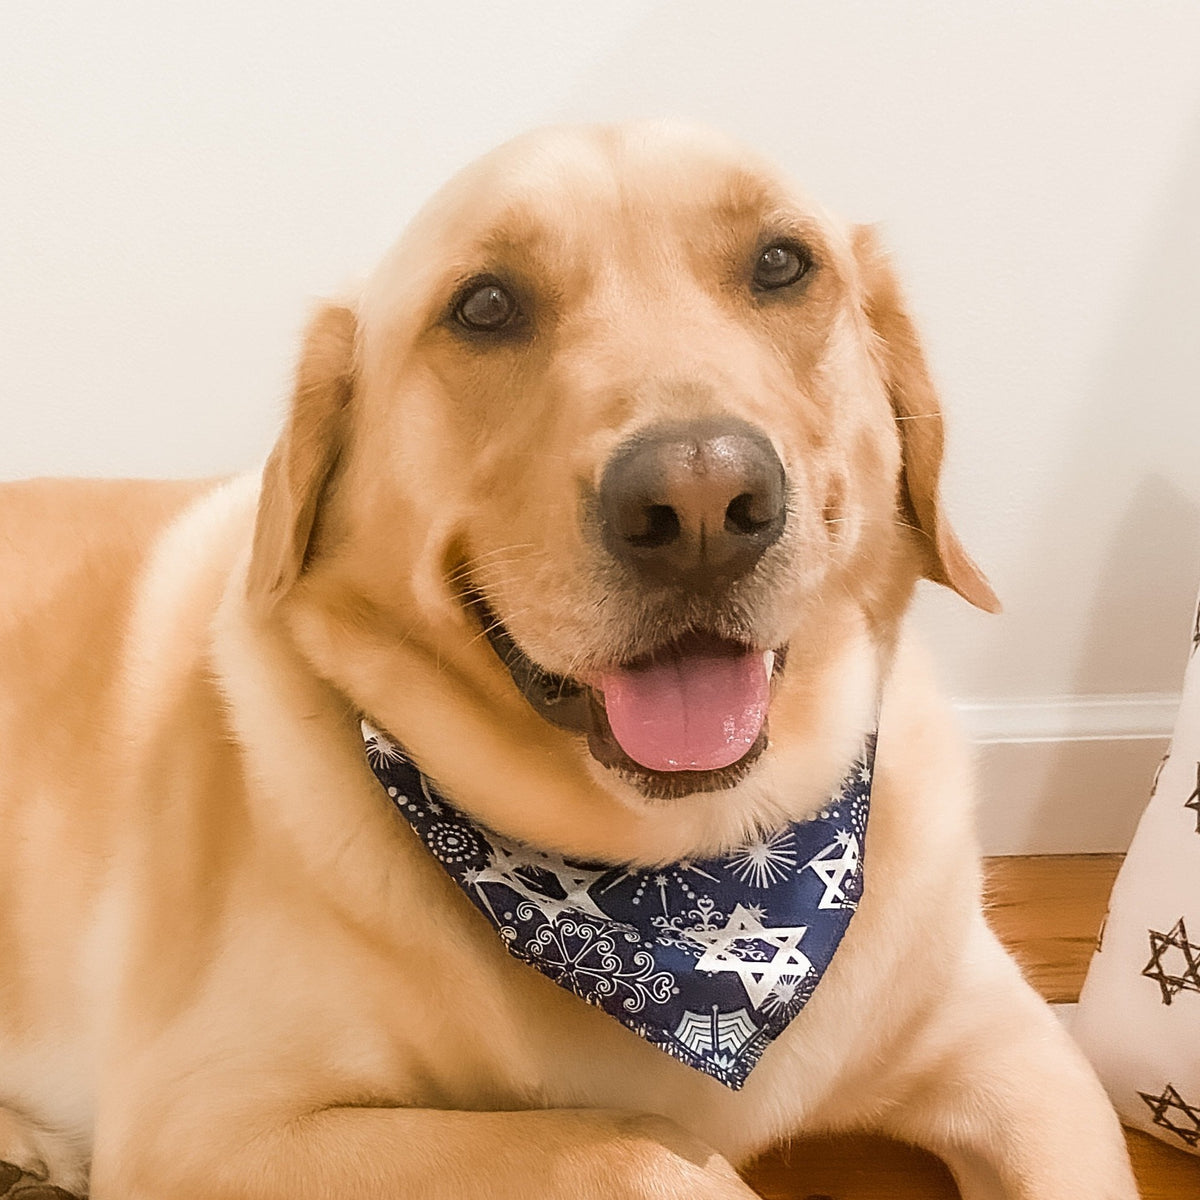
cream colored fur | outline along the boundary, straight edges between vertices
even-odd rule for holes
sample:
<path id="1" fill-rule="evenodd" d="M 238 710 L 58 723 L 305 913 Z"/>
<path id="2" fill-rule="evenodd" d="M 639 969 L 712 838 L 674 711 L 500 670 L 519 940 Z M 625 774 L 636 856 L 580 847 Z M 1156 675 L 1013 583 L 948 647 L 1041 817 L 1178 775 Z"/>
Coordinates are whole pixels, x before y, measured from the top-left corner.
<path id="1" fill-rule="evenodd" d="M 27 483 L 0 491 L 0 1159 L 105 1200 L 297 1200 L 322 1197 L 731 1198 L 751 1195 L 730 1166 L 801 1131 L 879 1129 L 942 1154 L 968 1200 L 1128 1200 L 1136 1194 L 1117 1122 L 1092 1073 L 984 924 L 963 744 L 900 620 L 921 573 L 990 608 L 995 597 L 946 524 L 938 499 L 941 415 L 892 275 L 868 231 L 846 229 L 807 203 L 768 167 L 710 135 L 666 126 L 535 134 L 473 166 L 429 205 L 359 298 L 319 314 L 308 337 L 289 423 L 263 476 L 221 484 Z M 737 1093 L 668 1057 L 513 959 L 393 812 L 364 761 L 357 720 L 364 714 L 399 738 L 462 808 L 506 835 L 586 858 L 653 863 L 718 851 L 757 829 L 816 810 L 882 703 L 864 900 L 821 987 Z M 627 435 L 658 416 L 732 411 L 767 430 L 793 480 L 793 508 L 770 582 L 748 597 L 765 644 L 791 646 L 772 698 L 769 749 L 742 782 L 723 790 L 656 802 L 593 761 L 579 738 L 548 725 L 526 704 L 456 595 L 465 578 L 483 589 L 526 652 L 552 671 L 593 669 L 621 643 L 624 600 L 601 589 L 597 553 L 580 531 L 577 494 Z M 476 271 L 505 269 L 529 284 L 538 335 L 520 346 L 468 345 L 445 315 L 456 285 Z M 762 233 L 783 223 L 811 246 L 819 268 L 804 290 L 771 306 L 751 299 L 735 273 Z"/>

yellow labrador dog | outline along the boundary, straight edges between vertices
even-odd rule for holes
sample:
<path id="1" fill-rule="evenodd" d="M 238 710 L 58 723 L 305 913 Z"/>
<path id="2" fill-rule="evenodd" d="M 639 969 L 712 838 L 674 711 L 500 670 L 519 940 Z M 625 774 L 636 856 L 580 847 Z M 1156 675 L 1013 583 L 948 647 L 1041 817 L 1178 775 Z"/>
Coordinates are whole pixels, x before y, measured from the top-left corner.
<path id="1" fill-rule="evenodd" d="M 0 1156 L 5 1172 L 107 1200 L 295 1200 L 330 1197 L 748 1198 L 734 1167 L 770 1144 L 805 1131 L 877 1129 L 941 1154 L 969 1200 L 1125 1200 L 1136 1195 L 1119 1127 L 1096 1079 L 984 924 L 964 750 L 900 620 L 920 575 L 989 610 L 996 602 L 938 505 L 941 417 L 912 324 L 871 232 L 838 225 L 765 164 L 712 135 L 663 125 L 540 132 L 508 145 L 462 173 L 428 205 L 354 302 L 320 310 L 307 334 L 288 423 L 261 476 L 226 483 L 28 482 L 0 489 Z M 658 1036 L 598 1000 L 521 958 L 514 940 L 521 911 L 555 936 L 587 932 L 608 887 L 637 876 L 661 904 L 658 942 L 615 916 L 604 937 L 630 939 L 665 1005 L 697 988 L 746 986 L 740 1009 L 705 1000 Z M 841 781 L 872 777 L 861 755 L 878 729 L 868 820 L 838 835 L 850 876 L 793 847 L 828 818 Z M 809 916 L 770 925 L 766 889 L 824 869 L 826 891 Z M 410 797 L 378 781 L 370 748 L 421 770 Z M 674 927 L 665 890 L 676 879 L 712 920 Z M 413 795 L 427 811 L 463 819 L 438 841 L 404 818 Z M 814 988 L 817 928 L 834 912 L 842 923 Z M 463 880 L 451 871 L 477 840 L 491 837 L 492 856 Z M 748 890 L 737 902 L 711 897 L 738 877 Z M 482 897 L 481 870 L 512 888 Z"/>

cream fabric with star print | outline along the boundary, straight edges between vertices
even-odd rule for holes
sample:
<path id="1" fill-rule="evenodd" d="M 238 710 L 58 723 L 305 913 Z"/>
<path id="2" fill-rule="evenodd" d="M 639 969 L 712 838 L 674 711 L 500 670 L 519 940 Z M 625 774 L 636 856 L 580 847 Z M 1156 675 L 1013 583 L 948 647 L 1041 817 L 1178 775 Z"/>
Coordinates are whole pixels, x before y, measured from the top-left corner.
<path id="1" fill-rule="evenodd" d="M 1157 775 L 1150 800 L 1114 888 L 1100 944 L 1090 966 L 1073 1031 L 1102 1078 L 1122 1119 L 1184 1150 L 1200 1155 L 1200 650 L 1200 610 L 1198 606 L 1182 701 L 1171 748 Z"/>

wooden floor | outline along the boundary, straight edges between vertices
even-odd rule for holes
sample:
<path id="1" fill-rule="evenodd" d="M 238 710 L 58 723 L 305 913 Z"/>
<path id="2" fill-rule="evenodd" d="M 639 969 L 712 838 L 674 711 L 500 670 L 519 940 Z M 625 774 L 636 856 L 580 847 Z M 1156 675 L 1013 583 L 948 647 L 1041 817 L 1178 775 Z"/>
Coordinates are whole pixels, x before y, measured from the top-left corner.
<path id="1" fill-rule="evenodd" d="M 1022 964 L 1029 978 L 1049 1001 L 1069 1003 L 1076 1002 L 1119 862 L 1119 856 L 1049 856 L 1043 857 L 994 859 L 988 863 L 991 923 Z M 747 1176 L 765 1200 L 958 1200 L 959 1194 L 943 1165 L 931 1156 L 881 1139 L 858 1137 L 797 1143 L 757 1162 Z M 1200 1195 L 1200 1159 L 1171 1148 L 1138 1131 L 1127 1132 L 1130 1149 L 1144 1200 L 1196 1200 Z"/>

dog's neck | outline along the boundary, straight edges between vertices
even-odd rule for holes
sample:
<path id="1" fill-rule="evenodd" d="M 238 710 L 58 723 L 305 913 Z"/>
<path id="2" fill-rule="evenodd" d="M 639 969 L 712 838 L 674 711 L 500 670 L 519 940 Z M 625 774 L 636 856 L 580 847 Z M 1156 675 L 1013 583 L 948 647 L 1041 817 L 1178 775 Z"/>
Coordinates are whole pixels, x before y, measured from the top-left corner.
<path id="1" fill-rule="evenodd" d="M 714 854 L 742 842 L 756 829 L 776 828 L 817 812 L 874 725 L 885 664 L 866 621 L 831 633 L 821 655 L 792 662 L 771 703 L 768 748 L 744 780 L 723 791 L 655 802 L 590 757 L 580 738 L 553 727 L 536 714 L 492 661 L 492 649 L 480 641 L 460 653 L 445 652 L 414 637 L 401 641 L 390 631 L 332 619 L 315 604 L 296 607 L 288 622 L 299 652 L 356 707 L 398 738 L 460 809 L 482 824 L 523 842 L 547 846 L 572 857 L 602 861 L 650 863 Z"/>

